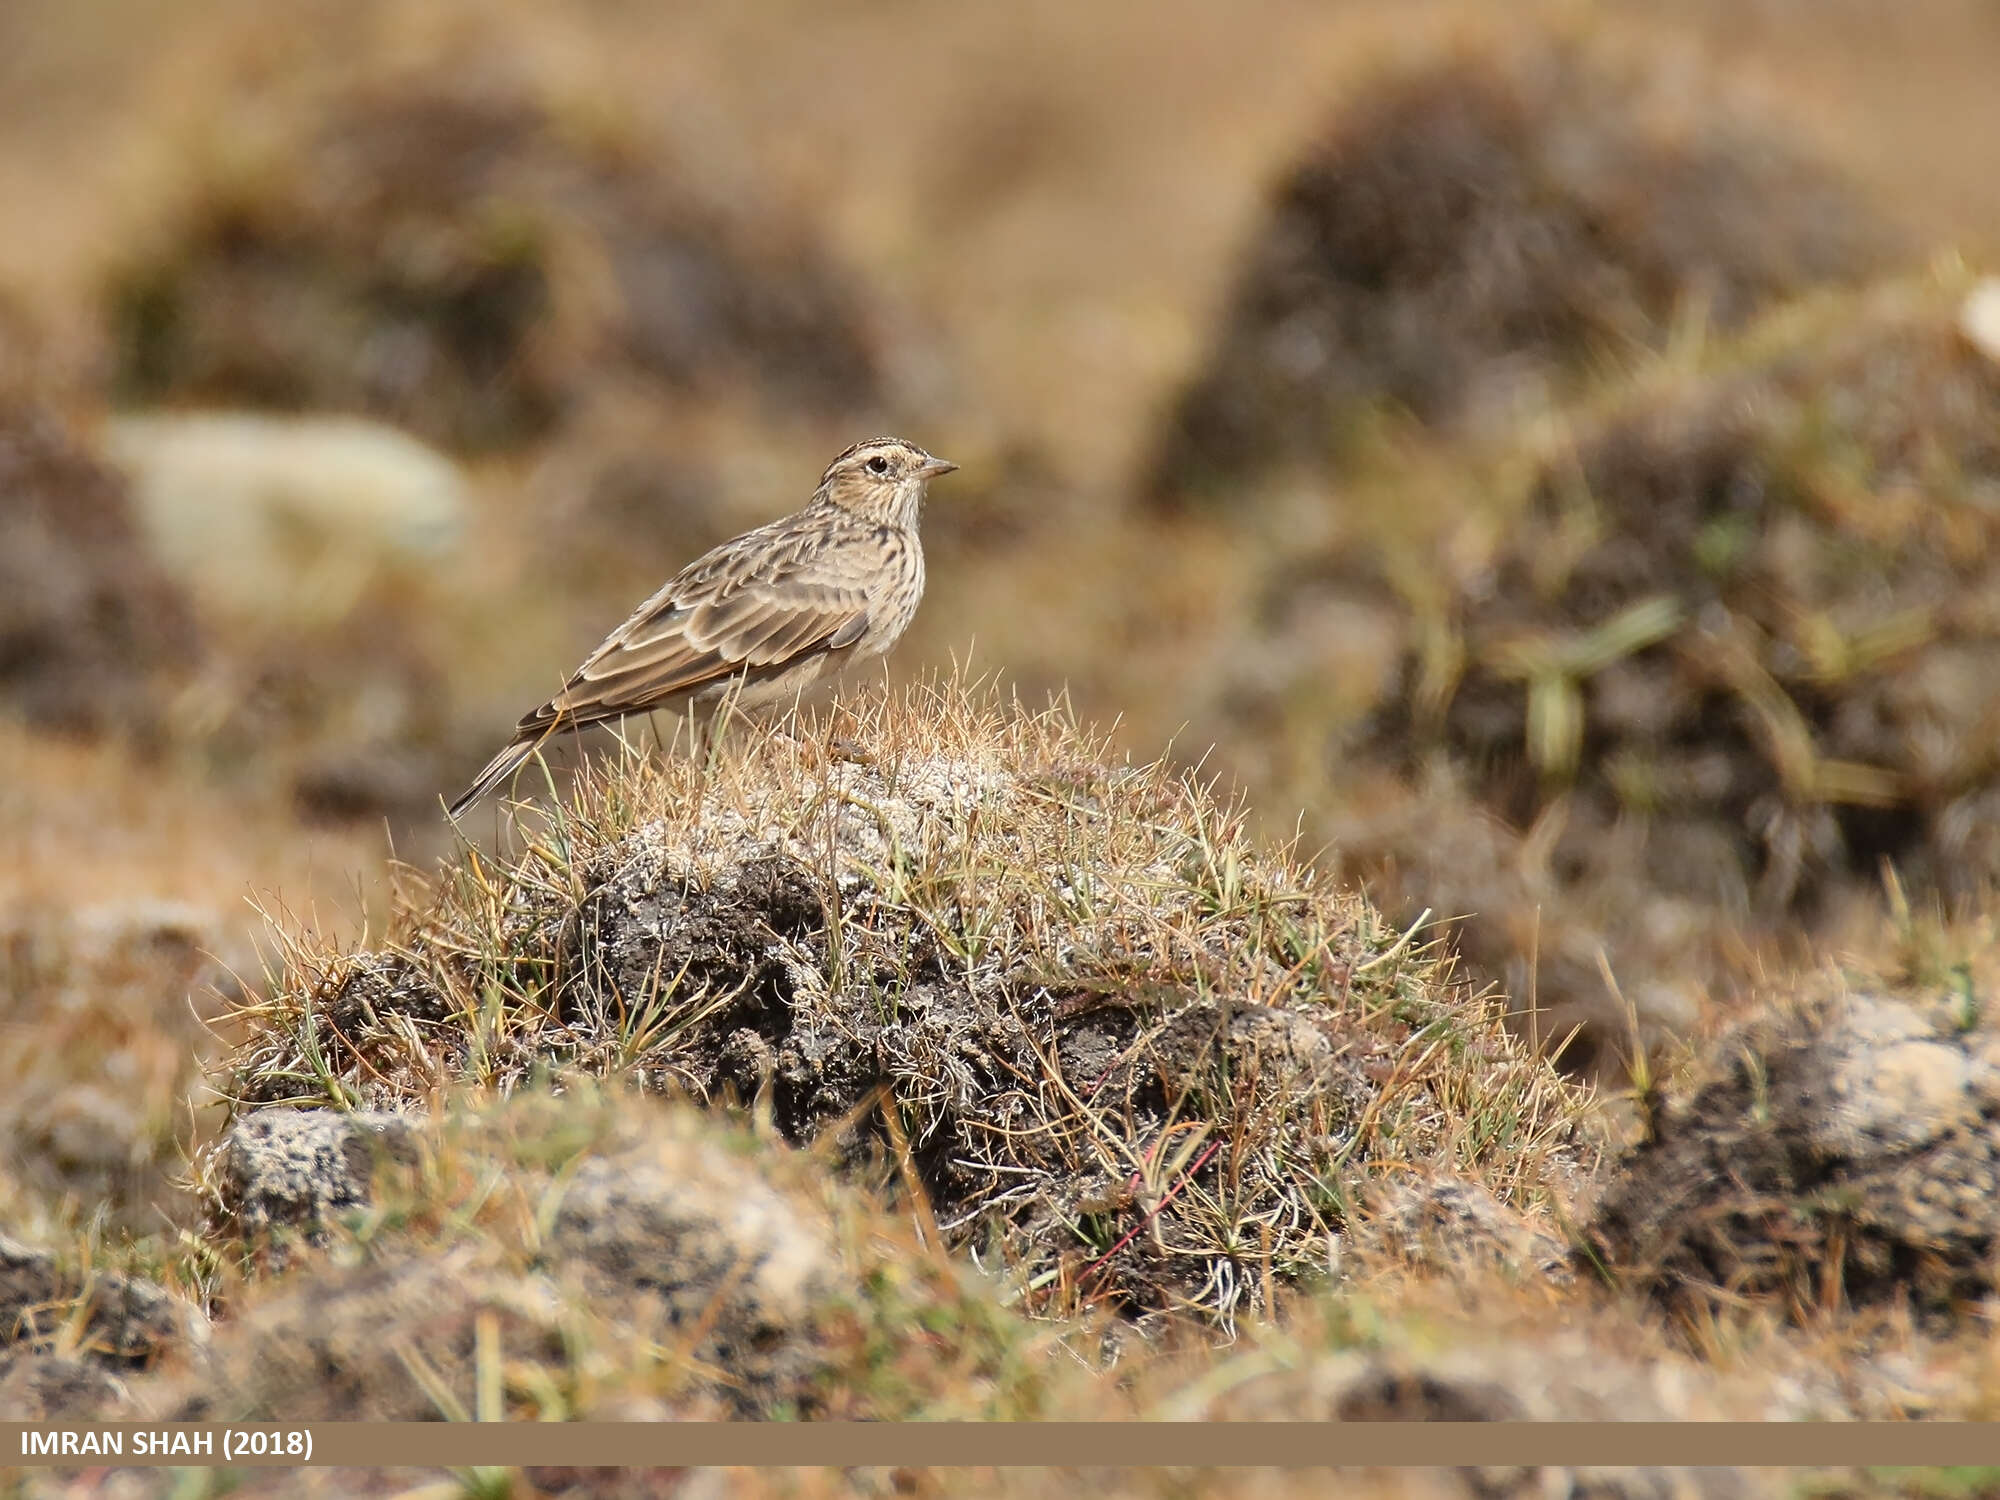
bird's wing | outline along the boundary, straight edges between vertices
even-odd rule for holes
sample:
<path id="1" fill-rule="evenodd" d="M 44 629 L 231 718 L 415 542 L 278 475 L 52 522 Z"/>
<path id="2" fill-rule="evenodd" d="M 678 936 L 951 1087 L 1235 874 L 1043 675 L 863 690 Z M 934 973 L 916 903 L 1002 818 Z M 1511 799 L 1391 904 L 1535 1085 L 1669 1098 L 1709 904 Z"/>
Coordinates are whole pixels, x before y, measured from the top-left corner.
<path id="1" fill-rule="evenodd" d="M 662 705 L 729 678 L 773 676 L 813 654 L 843 650 L 860 638 L 867 628 L 869 603 L 865 586 L 825 563 L 822 536 L 769 528 L 729 543 L 697 560 L 643 605 L 588 657 L 554 698 L 522 719 L 518 730 L 523 737 L 557 727 L 572 728 Z"/>

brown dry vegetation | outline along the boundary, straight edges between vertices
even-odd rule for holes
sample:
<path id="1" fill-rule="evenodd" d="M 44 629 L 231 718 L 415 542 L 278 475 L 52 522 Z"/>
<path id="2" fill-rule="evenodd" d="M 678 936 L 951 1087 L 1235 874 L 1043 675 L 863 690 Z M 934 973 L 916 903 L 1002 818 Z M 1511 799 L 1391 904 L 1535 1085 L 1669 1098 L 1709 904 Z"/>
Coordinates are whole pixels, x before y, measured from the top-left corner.
<path id="1" fill-rule="evenodd" d="M 1954 321 L 1996 232 L 1992 7 L 1598 6 L 1502 17 L 1458 3 L 903 7 L 370 4 L 103 4 L 0 10 L 0 351 L 0 1411 L 332 1416 L 1989 1417 L 1995 1408 L 1991 899 L 1993 540 L 2000 374 Z M 565 746 L 543 794 L 458 841 L 433 813 L 508 724 L 673 565 L 797 501 L 830 452 L 882 424 L 962 461 L 928 517 L 933 592 L 893 671 L 796 722 L 734 733 L 714 758 Z M 201 524 L 274 517 L 267 586 L 235 598 L 173 548 L 113 414 L 149 403 L 371 414 L 426 435 L 464 487 L 462 526 L 430 551 L 404 551 L 358 471 L 315 475 L 352 525 L 297 534 L 282 474 L 215 486 Z M 1449 1494 L 1956 1494 L 1928 1478 L 1516 1471 L 1354 1481 Z M 798 1474 L 790 1491 L 1303 1492 L 1324 1477 Z M 755 1475 L 524 1473 L 455 1480 L 480 1494 L 769 1492 Z M 290 1477 L 221 1477 L 249 1492 L 402 1492 L 430 1476 Z M 36 1479 L 30 1493 L 167 1492 L 136 1474 Z M 935 674 L 968 657 L 1046 713 Z M 1620 1097 L 1580 1092 L 1536 1048 Z"/>

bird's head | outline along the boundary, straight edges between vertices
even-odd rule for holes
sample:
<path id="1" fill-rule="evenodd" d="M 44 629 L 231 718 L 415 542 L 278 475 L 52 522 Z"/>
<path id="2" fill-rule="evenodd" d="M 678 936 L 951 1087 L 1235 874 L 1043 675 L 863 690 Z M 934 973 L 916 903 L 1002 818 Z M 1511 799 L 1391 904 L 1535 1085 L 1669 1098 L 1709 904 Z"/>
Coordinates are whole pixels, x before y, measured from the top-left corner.
<path id="1" fill-rule="evenodd" d="M 824 473 L 815 498 L 872 523 L 915 527 L 931 479 L 957 469 L 957 465 L 898 438 L 876 438 L 855 444 L 836 457 Z"/>

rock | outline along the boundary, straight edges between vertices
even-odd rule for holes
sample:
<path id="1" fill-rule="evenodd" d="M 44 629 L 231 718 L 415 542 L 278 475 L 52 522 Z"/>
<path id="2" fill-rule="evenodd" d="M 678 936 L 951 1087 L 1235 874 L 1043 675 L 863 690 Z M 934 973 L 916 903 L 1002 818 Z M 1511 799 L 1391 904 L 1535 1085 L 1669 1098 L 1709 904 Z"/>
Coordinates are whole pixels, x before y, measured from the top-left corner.
<path id="1" fill-rule="evenodd" d="M 214 1177 L 220 1197 L 220 1207 L 231 1230 L 247 1238 L 267 1236 L 272 1230 L 298 1230 L 310 1239 L 319 1236 L 337 1214 L 366 1205 L 378 1153 L 407 1161 L 413 1149 L 413 1124 L 393 1112 L 266 1109 L 239 1119 L 217 1149 Z"/>
<path id="2" fill-rule="evenodd" d="M 2000 277 L 1986 277 L 1977 282 L 1967 295 L 1960 309 L 1959 328 L 1967 340 L 1990 360 L 2000 365 Z"/>
<path id="3" fill-rule="evenodd" d="M 394 427 L 350 417 L 210 412 L 123 415 L 105 424 L 105 451 L 130 477 L 135 505 L 155 557 L 208 608 L 252 620 L 310 626 L 342 617 L 384 571 L 434 564 L 455 548 L 468 520 L 465 483 L 452 461 Z"/>

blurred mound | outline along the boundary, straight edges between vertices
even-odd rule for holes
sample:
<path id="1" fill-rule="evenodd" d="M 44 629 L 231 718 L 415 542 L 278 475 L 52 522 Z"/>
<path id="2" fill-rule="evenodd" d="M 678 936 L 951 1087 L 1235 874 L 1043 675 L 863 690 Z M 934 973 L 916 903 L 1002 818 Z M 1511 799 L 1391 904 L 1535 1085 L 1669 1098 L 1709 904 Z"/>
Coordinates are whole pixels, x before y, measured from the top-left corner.
<path id="1" fill-rule="evenodd" d="M 788 408 L 850 414 L 873 406 L 882 376 L 878 334 L 858 289 L 805 234 L 739 190 L 726 199 L 698 194 L 655 143 L 631 142 L 557 107 L 492 58 L 462 56 L 336 88 L 272 143 L 260 168 L 215 173 L 192 189 L 176 226 L 146 237 L 148 250 L 115 273 L 106 292 L 119 391 L 129 401 L 181 400 L 375 414 L 461 450 L 518 445 L 550 430 L 592 386 L 636 381 L 672 392 L 757 391 Z"/>
<path id="2" fill-rule="evenodd" d="M 441 766 L 460 750 L 446 662 L 451 624 L 447 607 L 468 505 L 466 481 L 450 461 L 395 428 L 356 418 L 199 412 L 120 417 L 103 424 L 104 447 L 129 474 L 148 545 L 197 601 L 211 650 L 202 670 L 176 704 L 177 732 L 233 779 L 271 777 L 309 817 L 327 821 L 434 811 Z"/>
<path id="3" fill-rule="evenodd" d="M 877 1136 L 948 1244 L 973 1246 L 1022 1278 L 1031 1306 L 1061 1316 L 1097 1302 L 1136 1315 L 1187 1307 L 1224 1322 L 1319 1268 L 1363 1181 L 1419 1164 L 1470 1172 L 1510 1205 L 1541 1200 L 1570 1151 L 1576 1101 L 1508 1038 L 1491 1008 L 1466 996 L 1359 903 L 1246 844 L 1229 813 L 1161 767 L 1117 768 L 1061 718 L 1004 712 L 951 686 L 845 710 L 794 737 L 764 730 L 709 775 L 687 756 L 607 770 L 499 868 L 467 852 L 425 905 L 402 913 L 390 949 L 352 956 L 296 947 L 279 995 L 249 1013 L 233 1091 L 247 1102 L 301 1100 L 389 1108 L 421 1103 L 444 1077 L 504 1088 L 551 1066 L 627 1075 L 704 1100 L 745 1100 L 798 1142 L 832 1128 L 857 1151 Z"/>
<path id="4" fill-rule="evenodd" d="M 1389 772 L 1421 791 L 1411 799 L 1350 799 L 1333 832 L 1350 860 L 1384 875 L 1392 903 L 1478 917 L 1466 926 L 1471 953 L 1507 977 L 1516 1000 L 1604 1013 L 1611 996 L 1597 951 L 1607 943 L 1617 976 L 1670 981 L 1700 974 L 1726 929 L 1809 930 L 1878 885 L 1885 860 L 1916 888 L 1969 897 L 2000 879 L 1993 810 L 2000 805 L 2000 440 L 2000 368 L 1967 340 L 1958 320 L 1963 277 L 1820 301 L 1774 319 L 1704 372 L 1663 368 L 1576 420 L 1573 435 L 1525 450 L 1524 483 L 1446 521 L 1444 540 L 1343 546 L 1273 617 L 1295 623 L 1353 616 L 1388 645 L 1378 707 L 1336 751 L 1344 767 Z M 1270 650 L 1298 675 L 1239 685 L 1245 700 L 1307 694 L 1292 732 L 1325 734 L 1335 718 L 1311 710 L 1312 642 L 1276 637 Z"/>
<path id="5" fill-rule="evenodd" d="M 810 1409 L 829 1359 L 819 1340 L 860 1291 L 838 1262 L 832 1215 L 815 1198 L 801 1162 L 758 1156 L 687 1115 L 585 1094 L 566 1101 L 535 1095 L 427 1125 L 413 1120 L 388 1137 L 336 1112 L 278 1110 L 241 1122 L 219 1158 L 217 1235 L 258 1249 L 286 1231 L 311 1230 L 330 1254 L 285 1257 L 294 1274 L 263 1280 L 218 1338 L 150 1397 L 183 1420 L 306 1412 L 351 1419 L 438 1419 L 440 1392 L 471 1392 L 474 1349 L 484 1339 L 540 1372 L 525 1417 L 577 1416 L 594 1404 L 674 1400 L 644 1413 L 750 1417 Z M 506 1200 L 546 1204 L 540 1215 L 484 1211 L 499 1180 Z M 365 1208 L 396 1228 L 357 1235 Z M 324 1219 L 297 1213 L 301 1201 L 328 1204 Z M 262 1211 L 243 1219 L 246 1192 L 254 1193 Z M 337 1173 L 342 1192 L 328 1194 L 324 1180 Z"/>
<path id="6" fill-rule="evenodd" d="M 1829 880 L 1872 875 L 1883 857 L 1924 883 L 1968 893 L 2000 874 L 2000 847 L 1988 840 L 2000 693 L 2000 369 L 1961 337 L 1950 299 L 1889 297 L 1873 308 L 1842 307 L 1830 321 L 1756 366 L 1643 390 L 1587 429 L 1538 478 L 1504 542 L 1447 620 L 1462 664 L 1448 681 L 1406 662 L 1406 687 L 1375 745 L 1398 756 L 1430 740 L 1467 768 L 1481 801 L 1525 825 L 1562 789 L 1573 835 L 1557 842 L 1557 861 L 1572 859 L 1623 816 L 1645 818 L 1655 831 L 1644 854 L 1651 878 L 1729 908 L 1775 915 L 1813 907 Z M 1695 859 L 1675 833 L 1681 821 L 1729 834 L 1728 860 Z"/>
<path id="7" fill-rule="evenodd" d="M 134 480 L 104 459 L 90 435 L 29 400 L 0 400 L 0 701 L 37 729 L 128 736 L 149 749 L 187 748 L 241 786 L 247 776 L 275 779 L 309 815 L 336 819 L 433 808 L 442 759 L 457 757 L 436 600 L 419 567 L 433 539 L 425 523 L 457 512 L 455 491 L 410 506 L 410 476 L 384 483 L 408 440 L 346 424 L 264 424 L 235 416 L 112 422 L 101 438 Z M 445 473 L 429 455 L 421 483 Z"/>
<path id="8" fill-rule="evenodd" d="M 229 1420 L 311 1416 L 367 1420 L 1012 1417 L 1042 1415 L 1048 1376 L 1031 1349 L 1040 1334 L 999 1307 L 991 1287 L 954 1266 L 866 1196 L 831 1183 L 816 1162 L 682 1109 L 572 1082 L 561 1095 L 527 1090 L 505 1101 L 441 1100 L 436 1119 L 404 1120 L 366 1145 L 368 1117 L 279 1109 L 249 1119 L 204 1164 L 215 1210 L 205 1238 L 183 1237 L 167 1278 L 120 1273 L 101 1244 L 83 1267 L 0 1234 L 0 1410 L 11 1419 Z M 297 1212 L 307 1199 L 338 1209 L 318 1219 Z M 342 1173 L 342 1197 L 311 1192 Z"/>
<path id="9" fill-rule="evenodd" d="M 68 914 L 17 911 L 0 930 L 0 1021 L 15 1038 L 0 1063 L 0 1144 L 23 1187 L 122 1230 L 150 1231 L 187 1217 L 179 1182 L 191 1103 L 198 1092 L 201 1062 L 216 1049 L 207 1025 L 223 1009 L 219 996 L 242 994 L 224 962 L 211 955 L 226 944 L 212 914 L 137 903 Z"/>
<path id="10" fill-rule="evenodd" d="M 1158 436 L 1145 495 L 1163 504 L 1228 494 L 1227 485 L 1291 463 L 1322 468 L 1384 407 L 1445 429 L 1492 432 L 1599 368 L 1666 345 L 1677 325 L 1736 327 L 1761 307 L 1822 281 L 1851 279 L 1883 266 L 1892 237 L 1844 183 L 1682 56 L 1616 46 L 1596 33 L 1482 39 L 1396 71 L 1347 101 L 1283 178 L 1238 272 L 1211 349 Z"/>
<path id="11" fill-rule="evenodd" d="M 0 1230 L 0 1419 L 11 1421 L 100 1420 L 119 1410 L 130 1396 L 124 1379 L 156 1362 L 199 1322 L 160 1287 L 145 1280 L 86 1266 L 16 1241 Z"/>
<path id="12" fill-rule="evenodd" d="M 174 679 L 192 666 L 198 651 L 191 603 L 149 555 L 124 485 L 52 411 L 23 399 L 0 396 L 0 700 L 38 726 L 81 733 L 128 732 L 146 738 L 159 734 Z"/>

